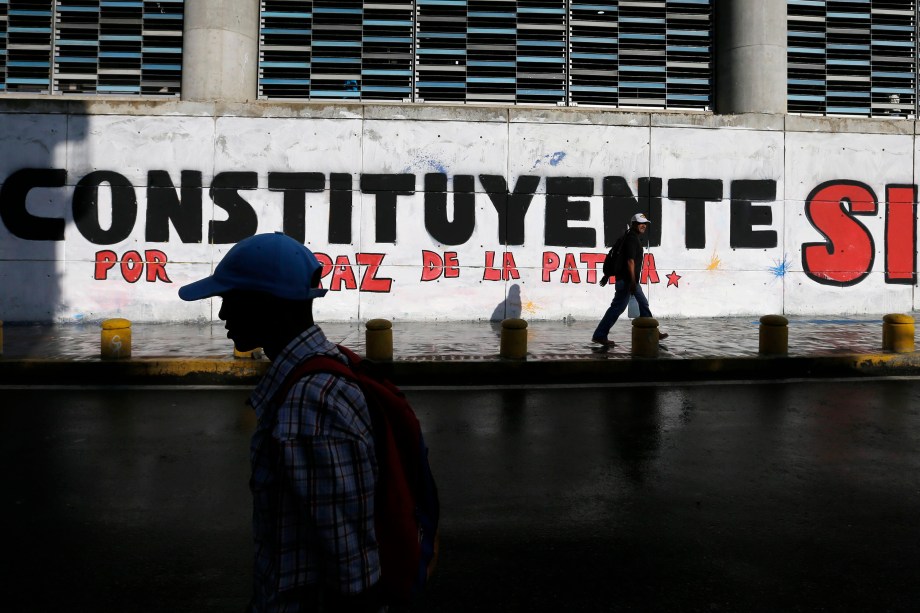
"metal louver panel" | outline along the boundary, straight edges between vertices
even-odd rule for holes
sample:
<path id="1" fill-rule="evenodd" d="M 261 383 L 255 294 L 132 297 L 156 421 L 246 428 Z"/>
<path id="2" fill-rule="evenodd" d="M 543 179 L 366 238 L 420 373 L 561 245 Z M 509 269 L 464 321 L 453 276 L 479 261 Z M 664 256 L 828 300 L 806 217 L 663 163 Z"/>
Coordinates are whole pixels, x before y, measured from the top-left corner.
<path id="1" fill-rule="evenodd" d="M 406 100 L 412 97 L 414 38 L 413 3 L 409 0 L 379 0 L 375 2 L 363 2 L 359 0 L 317 0 L 313 1 L 263 0 L 261 6 L 259 86 L 260 96 L 268 98 L 352 99 L 375 100 Z"/>
<path id="2" fill-rule="evenodd" d="M 569 38 L 570 58 L 570 78 L 569 85 L 571 100 L 578 104 L 618 106 L 619 102 L 619 8 L 616 2 L 591 3 L 590 1 L 573 1 L 570 6 L 570 34 Z"/>
<path id="3" fill-rule="evenodd" d="M 313 2 L 298 0 L 263 0 L 261 5 L 259 83 L 260 95 L 265 97 L 280 98 L 308 98 L 310 94 L 310 70 L 312 58 Z"/>
<path id="4" fill-rule="evenodd" d="M 183 41 L 184 0 L 165 0 L 151 1 L 144 1 L 143 29 L 142 34 L 141 93 L 145 95 L 179 95 L 181 86 Z"/>
<path id="5" fill-rule="evenodd" d="M 567 102 L 567 2 L 558 0 L 518 1 L 517 46 L 517 80 L 516 103 L 563 104 Z"/>
<path id="6" fill-rule="evenodd" d="M 640 2 L 623 0 L 619 4 L 619 106 L 636 107 L 655 107 L 662 108 L 666 106 L 666 38 L 667 26 L 665 2 Z"/>
<path id="7" fill-rule="evenodd" d="M 416 73 L 416 94 L 419 100 L 461 102 L 467 100 L 468 70 L 472 70 L 471 100 L 488 100 L 492 96 L 505 95 L 509 100 L 512 96 L 506 92 L 509 85 L 514 86 L 513 63 L 485 58 L 472 60 L 472 67 L 468 59 L 468 38 L 467 34 L 468 4 L 466 0 L 416 0 L 416 15 L 417 58 Z"/>
<path id="8" fill-rule="evenodd" d="M 51 45 L 53 26 L 51 2 L 38 0 L 26 1 L 9 0 L 3 3 L 6 10 L 5 49 L 5 67 L 4 92 L 25 92 L 48 93 L 51 88 Z"/>
<path id="9" fill-rule="evenodd" d="M 8 0 L 0 0 L 0 93 L 6 92 L 7 87 L 7 61 L 8 13 Z"/>
<path id="10" fill-rule="evenodd" d="M 264 98 L 286 98 L 565 105 L 570 104 L 664 108 L 706 109 L 710 107 L 712 82 L 712 0 L 631 1 L 627 0 L 399 0 L 389 2 L 262 0 L 260 51 L 260 95 Z"/>
<path id="11" fill-rule="evenodd" d="M 912 0 L 836 0 L 788 0 L 788 107 L 790 112 L 825 115 L 914 117 L 916 113 L 916 3 Z"/>
<path id="12" fill-rule="evenodd" d="M 182 35 L 184 0 L 30 0 L 0 0 L 0 92 L 23 93 L 162 95 L 178 96 L 181 79 Z"/>
<path id="13" fill-rule="evenodd" d="M 366 100 L 410 100 L 412 95 L 414 50 L 414 22 L 413 15 L 414 7 L 411 0 L 400 0 L 392 2 L 381 2 L 367 3 L 365 7 L 362 34 L 362 43 L 363 47 L 361 73 L 361 84 L 362 98 Z"/>
<path id="14" fill-rule="evenodd" d="M 667 4 L 666 57 L 667 108 L 706 109 L 711 108 L 713 61 L 713 23 L 711 3 L 707 0 L 669 0 Z"/>

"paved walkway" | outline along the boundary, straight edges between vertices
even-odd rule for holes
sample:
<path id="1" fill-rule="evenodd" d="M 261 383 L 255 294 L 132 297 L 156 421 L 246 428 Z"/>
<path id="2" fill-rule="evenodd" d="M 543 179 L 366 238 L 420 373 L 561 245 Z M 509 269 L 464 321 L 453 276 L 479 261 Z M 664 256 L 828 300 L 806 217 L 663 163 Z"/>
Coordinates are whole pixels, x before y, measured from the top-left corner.
<path id="1" fill-rule="evenodd" d="M 487 322 L 396 322 L 393 327 L 395 361 L 495 360 L 499 353 L 500 324 Z M 660 320 L 660 330 L 671 335 L 662 345 L 661 358 L 725 358 L 758 356 L 759 319 L 755 317 Z M 882 317 L 789 317 L 789 356 L 824 356 L 880 352 L 882 347 Z M 3 359 L 46 358 L 85 361 L 99 360 L 100 330 L 98 324 L 43 326 L 7 324 L 4 329 Z M 535 321 L 528 324 L 528 360 L 630 359 L 631 328 L 628 320 L 621 320 L 609 335 L 618 345 L 607 353 L 592 350 L 590 339 L 596 321 Z M 211 324 L 133 324 L 132 329 L 132 356 L 136 358 L 174 357 L 181 358 L 221 358 L 232 356 L 232 344 L 226 337 L 222 322 Z M 363 354 L 365 348 L 363 323 L 320 323 L 328 337 Z"/>
<path id="2" fill-rule="evenodd" d="M 394 361 L 376 367 L 399 386 L 574 384 L 583 383 L 774 379 L 906 375 L 920 375 L 920 353 L 892 353 L 882 351 L 882 317 L 790 317 L 788 356 L 759 356 L 759 318 L 753 317 L 661 320 L 660 330 L 669 334 L 657 359 L 631 357 L 631 326 L 626 319 L 615 325 L 610 338 L 619 344 L 607 352 L 589 342 L 595 321 L 533 321 L 528 328 L 528 355 L 526 360 L 504 360 L 499 357 L 501 324 L 485 322 L 396 322 L 394 326 Z M 132 328 L 132 360 L 101 360 L 99 324 L 47 326 L 4 326 L 4 352 L 0 359 L 0 385 L 141 385 L 152 384 L 253 385 L 267 369 L 268 360 L 236 359 L 221 324 L 135 324 Z M 330 339 L 365 354 L 363 323 L 321 323 Z"/>

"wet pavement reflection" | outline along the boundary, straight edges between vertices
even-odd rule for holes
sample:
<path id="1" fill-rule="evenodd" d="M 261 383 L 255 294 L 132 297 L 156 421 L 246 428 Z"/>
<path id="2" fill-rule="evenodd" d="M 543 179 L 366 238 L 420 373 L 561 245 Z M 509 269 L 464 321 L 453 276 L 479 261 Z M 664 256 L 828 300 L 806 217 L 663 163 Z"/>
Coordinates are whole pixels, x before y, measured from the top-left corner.
<path id="1" fill-rule="evenodd" d="M 920 381 L 903 379 L 759 384 L 625 386 L 602 388 L 407 390 L 424 428 L 442 498 L 442 553 L 437 576 L 413 610 L 449 613 L 472 611 L 915 611 L 920 589 Z M 4 610 L 205 613 L 242 610 L 248 595 L 250 570 L 248 456 L 251 413 L 244 405 L 248 389 L 6 389 L 2 393 L 2 460 L 8 468 L 3 503 L 11 565 L 1 582 Z"/>
<path id="2" fill-rule="evenodd" d="M 498 356 L 501 330 L 498 322 L 397 322 L 393 326 L 394 356 L 396 360 L 474 360 L 493 359 Z M 660 330 L 671 335 L 662 344 L 662 357 L 684 358 L 757 356 L 759 343 L 759 321 L 757 317 L 661 319 Z M 800 316 L 789 318 L 789 354 L 793 356 L 817 356 L 881 352 L 882 332 L 881 317 L 821 318 Z M 609 359 L 629 358 L 631 323 L 625 318 L 615 326 L 610 337 L 618 344 L 611 352 L 598 353 L 590 342 L 596 321 L 532 321 L 528 327 L 528 360 Z M 4 358 L 58 358 L 72 360 L 98 360 L 100 351 L 100 329 L 98 324 L 41 326 L 7 324 L 4 328 Z M 221 322 L 202 324 L 132 324 L 132 357 L 192 357 L 222 358 L 232 356 L 232 347 Z M 365 344 L 363 323 L 357 322 L 319 322 L 329 338 L 363 353 Z"/>

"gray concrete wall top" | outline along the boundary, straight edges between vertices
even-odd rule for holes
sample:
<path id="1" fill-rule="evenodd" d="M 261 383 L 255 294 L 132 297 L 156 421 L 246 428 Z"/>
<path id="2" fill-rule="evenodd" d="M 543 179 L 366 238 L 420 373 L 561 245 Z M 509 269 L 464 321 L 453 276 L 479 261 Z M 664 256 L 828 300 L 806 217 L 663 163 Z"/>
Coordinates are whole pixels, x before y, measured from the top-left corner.
<path id="1" fill-rule="evenodd" d="M 872 119 L 849 117 L 815 117 L 792 115 L 787 115 L 785 121 L 785 128 L 787 132 L 853 133 L 874 134 L 912 135 L 916 133 L 916 121 L 908 119 L 892 118 L 876 118 Z"/>
<path id="2" fill-rule="evenodd" d="M 350 119 L 516 123 L 533 123 L 647 127 L 674 127 L 799 132 L 910 135 L 918 134 L 918 122 L 912 119 L 890 118 L 824 117 L 759 113 L 727 114 L 609 109 L 526 107 L 472 106 L 468 105 L 325 103 L 258 101 L 243 103 L 181 101 L 176 99 L 132 98 L 110 98 L 98 96 L 51 97 L 3 96 L 0 100 L 0 113 L 98 115 L 283 118 Z"/>

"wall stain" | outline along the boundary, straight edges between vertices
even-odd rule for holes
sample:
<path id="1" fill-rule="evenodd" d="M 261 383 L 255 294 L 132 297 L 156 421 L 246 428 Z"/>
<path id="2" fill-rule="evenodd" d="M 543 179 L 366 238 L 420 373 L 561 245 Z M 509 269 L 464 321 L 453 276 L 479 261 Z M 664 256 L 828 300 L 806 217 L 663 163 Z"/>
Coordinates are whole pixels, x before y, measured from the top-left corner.
<path id="1" fill-rule="evenodd" d="M 522 311 L 532 315 L 537 313 L 541 308 L 537 304 L 532 301 L 525 301 L 527 302 L 522 302 L 521 307 Z"/>
<path id="2" fill-rule="evenodd" d="M 436 158 L 421 155 L 416 157 L 403 169 L 402 173 L 427 172 L 431 172 L 445 174 L 449 174 L 449 168 Z"/>
<path id="3" fill-rule="evenodd" d="M 559 151 L 545 155 L 535 161 L 532 167 L 534 169 L 543 164 L 546 163 L 553 167 L 557 166 L 564 160 L 567 155 L 566 152 Z"/>

